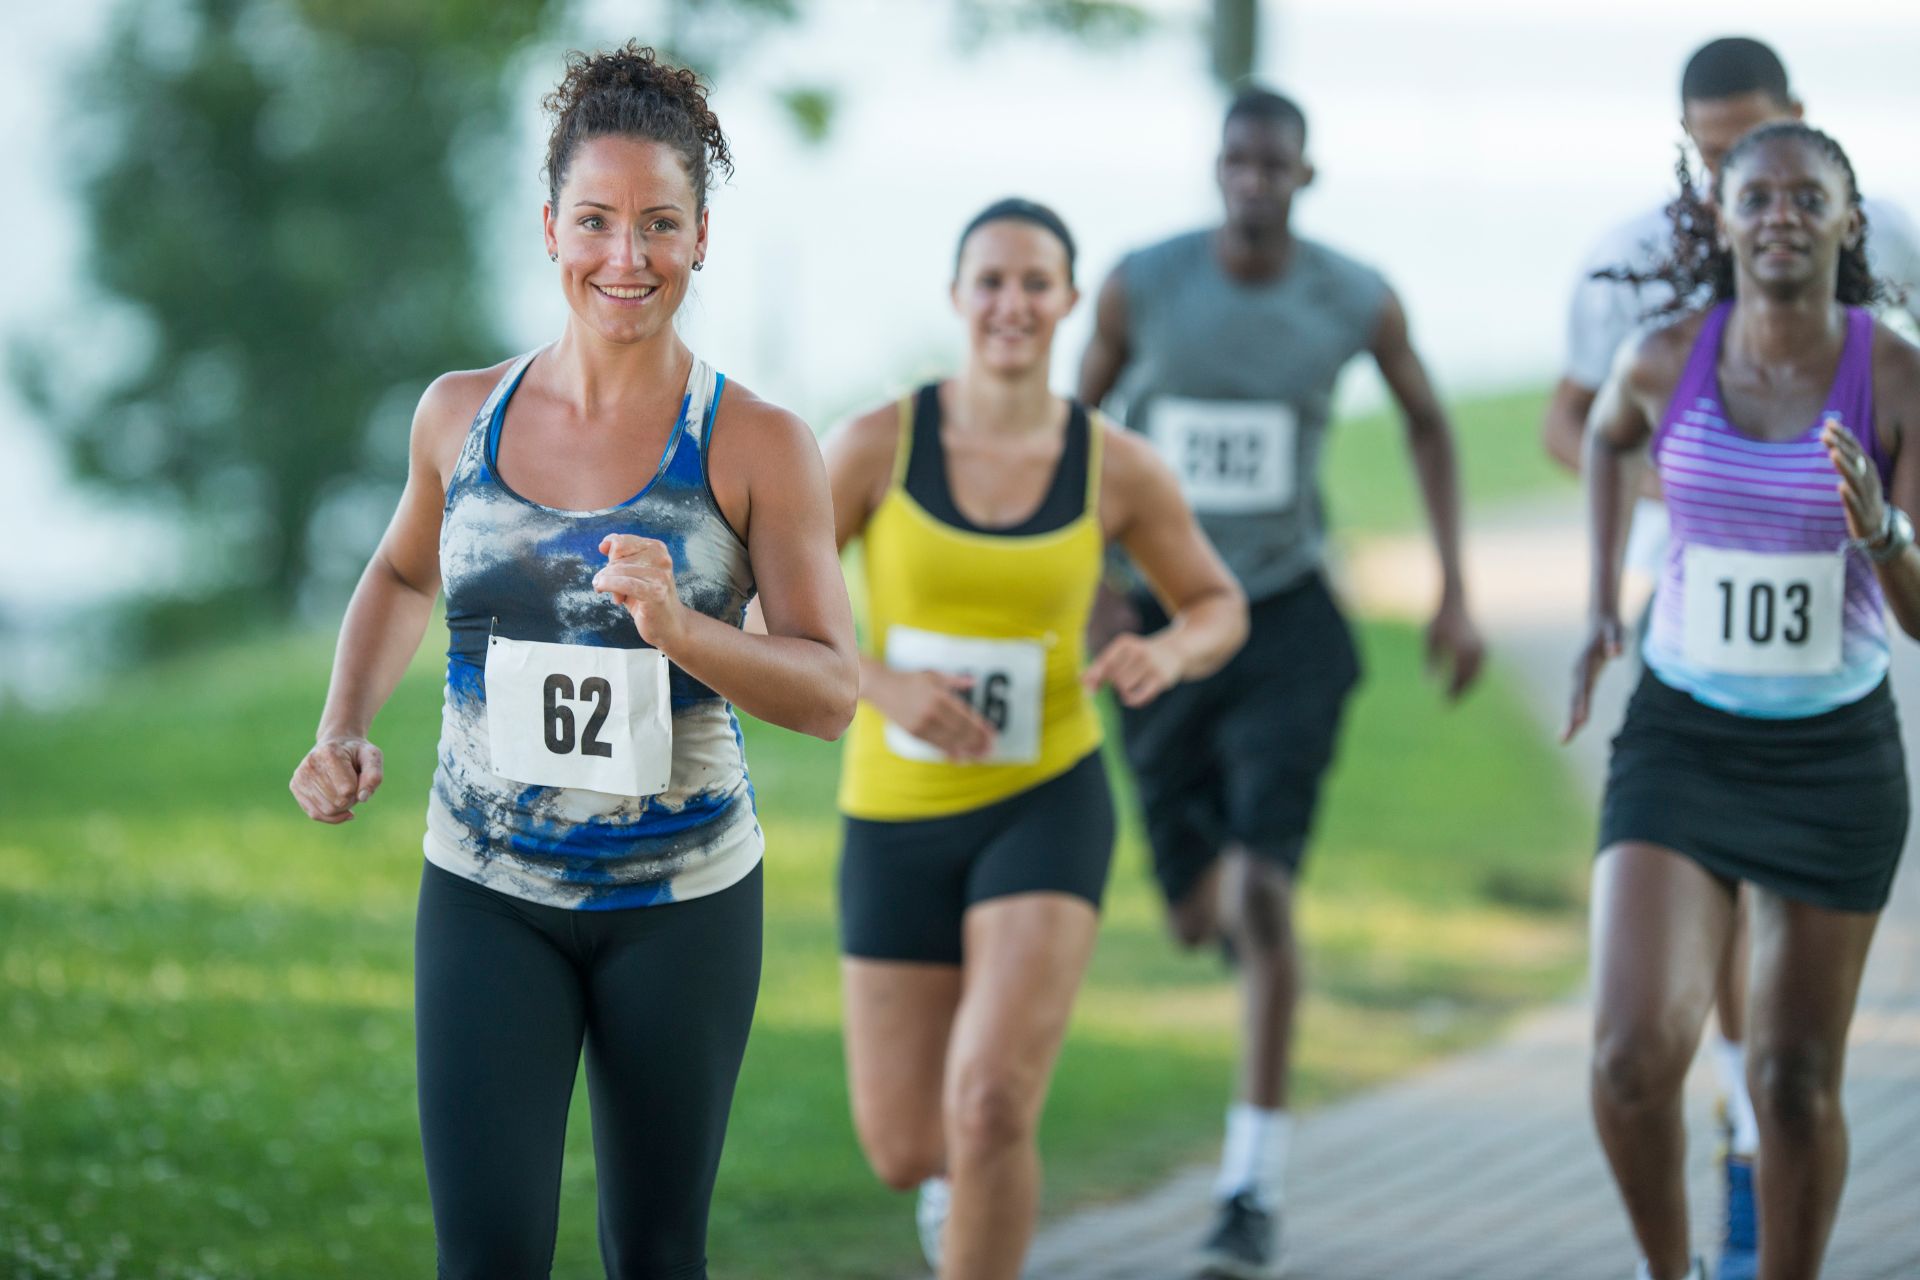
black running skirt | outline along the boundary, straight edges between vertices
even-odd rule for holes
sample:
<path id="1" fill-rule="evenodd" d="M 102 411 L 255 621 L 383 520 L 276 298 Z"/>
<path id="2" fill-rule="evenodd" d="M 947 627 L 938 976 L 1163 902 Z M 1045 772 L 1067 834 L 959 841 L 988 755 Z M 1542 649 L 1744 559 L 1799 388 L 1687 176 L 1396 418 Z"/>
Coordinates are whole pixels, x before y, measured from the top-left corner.
<path id="1" fill-rule="evenodd" d="M 1627 840 L 1661 845 L 1690 858 L 1724 881 L 1748 881 L 1790 899 L 1837 910 L 1876 912 L 1885 906 L 1906 835 L 1909 818 L 1909 789 L 1896 709 L 1887 682 L 1857 701 L 1813 717 L 1780 720 L 1735 715 L 1707 706 L 1646 672 L 1632 697 L 1622 728 L 1614 741 L 1601 823 L 1600 850 Z"/>

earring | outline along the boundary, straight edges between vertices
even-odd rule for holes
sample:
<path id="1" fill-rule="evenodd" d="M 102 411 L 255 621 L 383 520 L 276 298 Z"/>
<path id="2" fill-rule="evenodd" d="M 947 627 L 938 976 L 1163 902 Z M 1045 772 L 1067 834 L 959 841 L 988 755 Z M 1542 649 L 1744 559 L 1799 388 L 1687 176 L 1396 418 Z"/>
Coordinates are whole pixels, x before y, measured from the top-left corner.
<path id="1" fill-rule="evenodd" d="M 557 252 L 549 252 L 549 258 L 551 262 L 557 262 L 558 258 Z"/>
<path id="2" fill-rule="evenodd" d="M 703 260 L 696 260 L 692 265 L 692 271 L 699 271 L 703 269 Z"/>

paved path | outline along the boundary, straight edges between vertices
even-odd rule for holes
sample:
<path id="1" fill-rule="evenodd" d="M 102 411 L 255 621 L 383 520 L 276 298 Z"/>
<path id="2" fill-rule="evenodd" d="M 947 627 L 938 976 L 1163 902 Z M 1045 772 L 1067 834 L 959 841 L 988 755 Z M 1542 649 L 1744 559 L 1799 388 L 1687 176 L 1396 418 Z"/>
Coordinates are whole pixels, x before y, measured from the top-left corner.
<path id="1" fill-rule="evenodd" d="M 1386 1088 L 1305 1116 L 1297 1129 L 1287 1212 L 1291 1280 L 1627 1280 L 1635 1254 L 1591 1128 L 1584 1097 L 1588 1015 L 1584 1002 L 1572 1000 L 1522 1020 L 1503 1041 Z M 1846 1098 L 1854 1128 L 1852 1170 L 1825 1280 L 1914 1280 L 1920 1276 L 1920 857 L 1910 848 L 1870 963 L 1849 1055 Z M 1509 512 L 1470 531 L 1468 552 L 1479 611 L 1506 672 L 1525 689 L 1547 735 L 1559 725 L 1582 607 L 1583 536 L 1563 502 Z M 1082 1212 L 1049 1226 L 1035 1244 L 1028 1273 L 1035 1280 L 1178 1280 L 1207 1221 L 1210 1168 L 1183 1171 L 1140 1200 Z M 1370 612 L 1395 612 L 1433 596 L 1427 555 L 1417 543 L 1363 548 L 1350 563 L 1351 595 Z M 1713 1257 L 1717 1188 L 1710 1123 L 1711 1080 L 1703 1061 L 1690 1077 L 1691 1182 L 1700 1250 Z M 1630 676 L 1617 668 L 1605 683 L 1606 714 L 1566 756 L 1597 799 L 1605 751 Z M 1900 640 L 1896 682 L 1908 713 L 1908 756 L 1920 764 L 1920 651 Z"/>

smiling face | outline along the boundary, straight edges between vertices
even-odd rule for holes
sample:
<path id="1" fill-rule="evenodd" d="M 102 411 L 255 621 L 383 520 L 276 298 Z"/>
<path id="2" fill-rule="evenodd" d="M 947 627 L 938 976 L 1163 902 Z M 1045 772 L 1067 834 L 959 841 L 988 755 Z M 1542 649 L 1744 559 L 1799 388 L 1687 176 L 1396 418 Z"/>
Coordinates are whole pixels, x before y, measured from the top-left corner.
<path id="1" fill-rule="evenodd" d="M 1719 203 L 1720 237 L 1735 257 L 1738 277 L 1767 294 L 1781 298 L 1817 288 L 1830 297 L 1835 292 L 1840 252 L 1858 243 L 1862 230 L 1861 215 L 1852 202 L 1848 176 L 1842 166 L 1805 138 L 1782 137 L 1765 140 L 1745 150 L 1723 172 Z"/>
<path id="2" fill-rule="evenodd" d="M 622 344 L 644 341 L 666 330 L 686 293 L 694 263 L 704 258 L 707 246 L 707 220 L 681 156 L 673 147 L 636 136 L 599 136 L 581 143 L 570 159 L 555 202 L 542 207 L 548 252 L 557 255 L 564 291 L 576 320 L 607 341 Z"/>
<path id="3" fill-rule="evenodd" d="M 1072 286 L 1066 246 L 1053 233 L 1034 223 L 1017 219 L 1002 219 L 981 224 L 968 237 L 961 250 L 952 291 L 954 308 L 967 321 L 972 361 L 987 369 L 1006 374 L 1047 367 L 1054 330 L 1078 301 L 1078 291 Z"/>

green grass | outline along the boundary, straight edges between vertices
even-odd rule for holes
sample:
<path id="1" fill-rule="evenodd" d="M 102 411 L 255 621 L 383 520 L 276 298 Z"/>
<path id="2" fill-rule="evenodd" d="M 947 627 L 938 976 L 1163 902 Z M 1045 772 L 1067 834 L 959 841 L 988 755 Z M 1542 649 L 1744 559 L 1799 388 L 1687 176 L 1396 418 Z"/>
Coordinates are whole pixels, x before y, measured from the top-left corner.
<path id="1" fill-rule="evenodd" d="M 1540 426 L 1550 393 L 1543 389 L 1475 397 L 1450 405 L 1460 460 L 1462 485 L 1470 510 L 1559 489 L 1574 501 L 1577 481 L 1547 457 L 1541 445 Z M 1401 532 L 1422 527 L 1425 519 L 1398 415 L 1390 408 L 1341 420 L 1331 429 L 1324 466 L 1324 481 L 1331 525 L 1339 533 Z"/>
<path id="2" fill-rule="evenodd" d="M 0 715 L 0 1275 L 81 1277 L 414 1277 L 432 1273 L 432 1239 L 413 1108 L 409 938 L 439 692 L 433 662 L 418 664 L 376 727 L 391 768 L 384 792 L 341 829 L 304 822 L 283 788 L 321 703 L 328 644 L 306 638 L 257 643 L 152 668 L 115 684 L 96 705 L 49 715 Z M 1566 990 L 1580 965 L 1579 896 L 1589 824 L 1560 770 L 1498 681 L 1450 712 L 1419 676 L 1416 636 L 1406 628 L 1373 626 L 1364 635 L 1371 676 L 1354 714 L 1302 900 L 1312 975 L 1299 1043 L 1298 1099 L 1311 1107 L 1485 1036 L 1514 1010 Z M 882 1190 L 863 1167 L 849 1128 L 840 1054 L 831 879 L 837 828 L 829 806 L 838 748 L 751 725 L 748 748 L 770 844 L 766 974 L 714 1213 L 714 1274 L 791 1279 L 898 1276 L 915 1256 L 908 1201 Z M 1140 1189 L 1179 1160 L 1210 1154 L 1233 1066 L 1234 997 L 1216 956 L 1179 954 L 1166 942 L 1132 821 L 1128 821 L 1096 964 L 1063 1058 L 1044 1133 L 1051 1207 Z M 556 1277 L 597 1276 L 584 1090 L 572 1116 Z"/>

